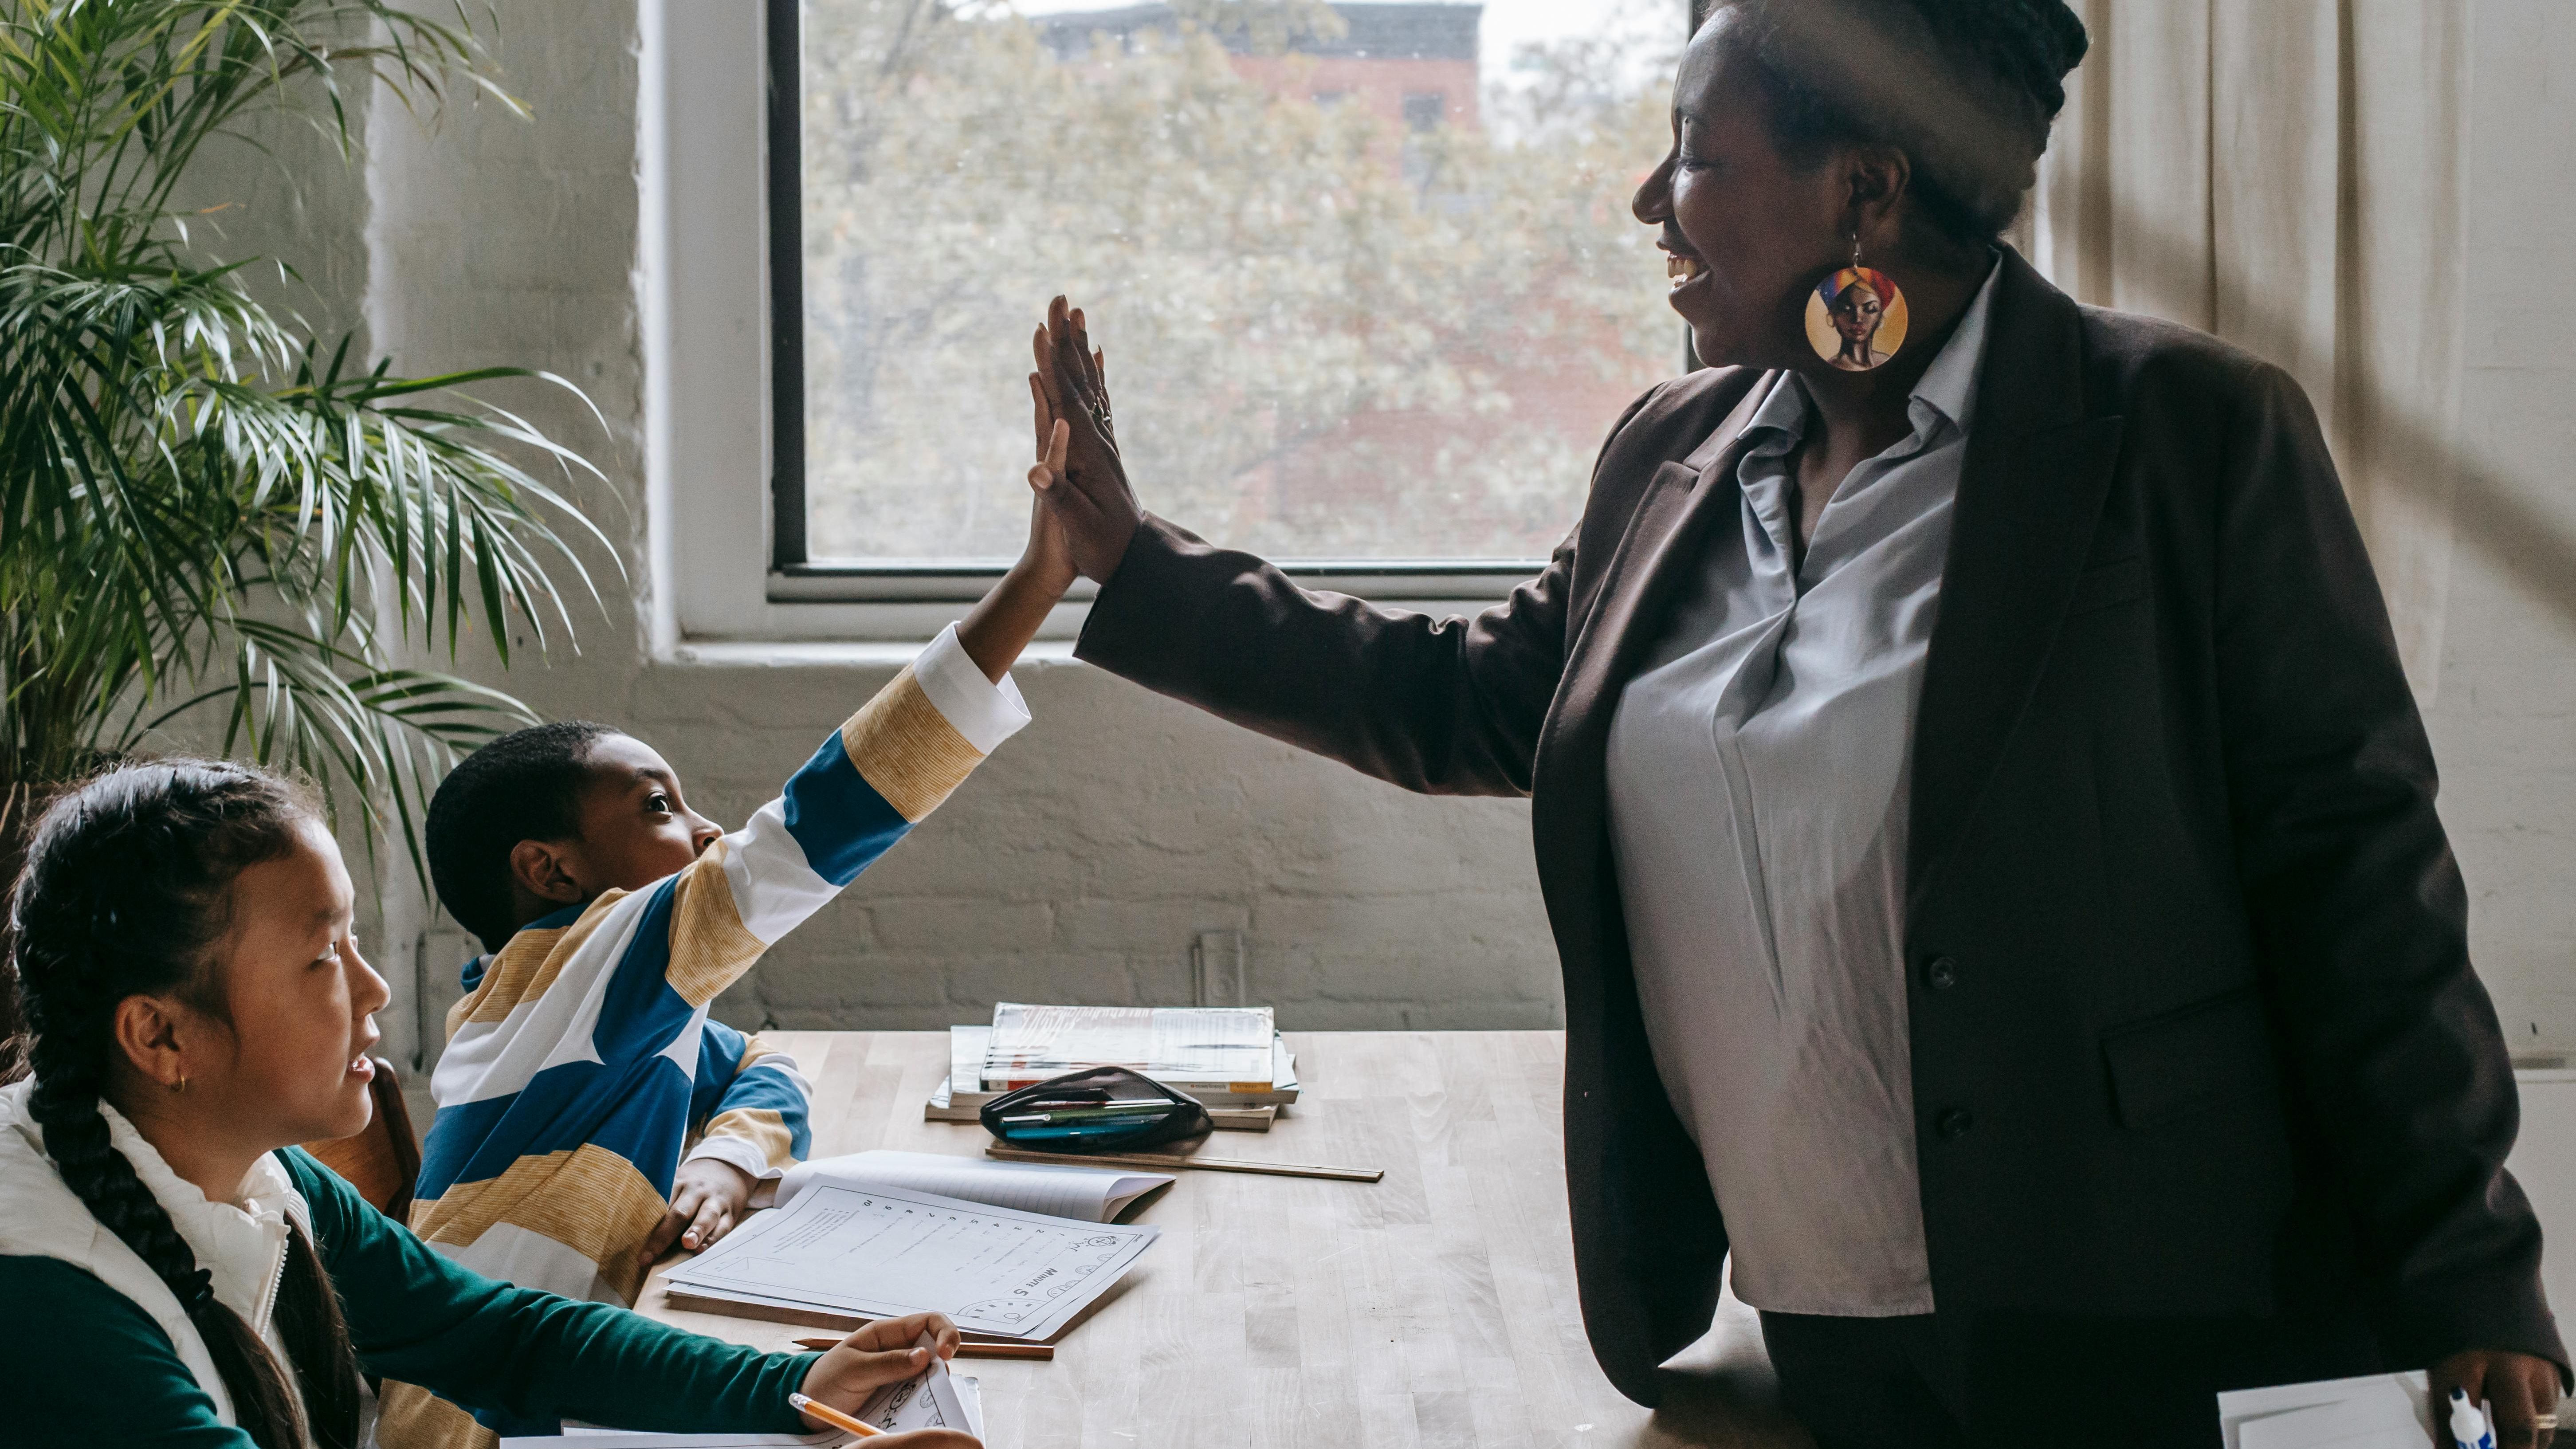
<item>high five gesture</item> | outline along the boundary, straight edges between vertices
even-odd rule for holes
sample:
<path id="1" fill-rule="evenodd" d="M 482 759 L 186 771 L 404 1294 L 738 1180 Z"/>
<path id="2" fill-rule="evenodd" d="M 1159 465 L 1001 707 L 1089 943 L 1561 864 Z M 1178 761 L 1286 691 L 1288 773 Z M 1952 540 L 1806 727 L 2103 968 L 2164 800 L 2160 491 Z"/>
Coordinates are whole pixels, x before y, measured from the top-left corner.
<path id="1" fill-rule="evenodd" d="M 1061 428 L 1063 441 L 1044 449 L 1047 455 L 1030 473 L 1030 482 L 1061 533 L 1076 568 L 1084 576 L 1103 583 L 1115 572 L 1141 522 L 1142 513 L 1127 480 L 1115 441 L 1113 419 L 1105 383 L 1105 355 L 1090 344 L 1083 314 L 1058 295 L 1050 305 L 1047 324 L 1032 337 L 1036 370 L 1030 378 L 1033 400 L 1040 414 L 1040 437 Z"/>

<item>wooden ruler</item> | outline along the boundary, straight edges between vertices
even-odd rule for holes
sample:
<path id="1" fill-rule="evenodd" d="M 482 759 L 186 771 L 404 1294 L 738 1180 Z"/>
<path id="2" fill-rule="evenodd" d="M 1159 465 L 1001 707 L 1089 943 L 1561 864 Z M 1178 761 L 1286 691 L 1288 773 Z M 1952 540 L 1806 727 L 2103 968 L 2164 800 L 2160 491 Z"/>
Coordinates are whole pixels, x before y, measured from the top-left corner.
<path id="1" fill-rule="evenodd" d="M 986 1146 L 986 1156 L 1002 1160 L 1036 1163 L 1205 1170 L 1376 1183 L 1383 1179 L 1383 1170 L 1312 1164 L 1266 1162 L 1232 1158 L 1213 1158 L 1151 1153 L 1084 1155 L 1014 1149 L 995 1141 Z"/>

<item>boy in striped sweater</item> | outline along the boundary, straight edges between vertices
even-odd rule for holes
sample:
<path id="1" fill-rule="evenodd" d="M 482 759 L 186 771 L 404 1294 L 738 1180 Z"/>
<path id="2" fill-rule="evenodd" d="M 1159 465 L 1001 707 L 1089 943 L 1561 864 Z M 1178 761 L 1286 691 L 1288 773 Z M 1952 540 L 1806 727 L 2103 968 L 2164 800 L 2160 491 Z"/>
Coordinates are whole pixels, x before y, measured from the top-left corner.
<path id="1" fill-rule="evenodd" d="M 461 1265 L 523 1286 L 630 1307 L 653 1259 L 673 1243 L 704 1248 L 747 1212 L 756 1185 L 805 1155 L 808 1086 L 791 1058 L 708 1017 L 709 1001 L 903 837 L 1029 716 L 1006 671 L 1075 576 L 1055 529 L 1038 513 L 1024 556 L 960 624 L 952 625 L 839 729 L 742 828 L 727 834 L 688 807 L 675 771 L 644 742 L 602 724 L 541 725 L 497 740 L 460 764 L 436 793 L 426 824 L 433 879 L 442 903 L 490 952 L 468 964 L 431 1089 L 436 1101 L 410 1221 L 418 1236 Z M 484 1422 L 414 1386 L 386 1383 L 378 1440 L 389 1449 L 489 1447 L 502 1433 L 556 1434 L 555 1426 Z M 1062 469 L 1061 439 L 1030 480 L 1043 489 Z"/>

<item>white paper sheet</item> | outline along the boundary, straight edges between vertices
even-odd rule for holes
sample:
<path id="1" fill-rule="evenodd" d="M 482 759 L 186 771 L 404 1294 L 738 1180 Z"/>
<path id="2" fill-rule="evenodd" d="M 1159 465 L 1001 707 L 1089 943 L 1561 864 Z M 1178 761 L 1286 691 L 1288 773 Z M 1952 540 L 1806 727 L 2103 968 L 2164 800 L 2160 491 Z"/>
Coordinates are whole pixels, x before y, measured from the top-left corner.
<path id="1" fill-rule="evenodd" d="M 2250 1420 L 2242 1425 L 2240 1449 L 2427 1449 L 2428 1434 L 2404 1405 L 2392 1406 L 2379 1400 L 2350 1400 L 2338 1404 L 2294 1411 Z"/>
<path id="2" fill-rule="evenodd" d="M 501 1449 L 836 1449 L 859 1442 L 856 1436 L 834 1430 L 805 1435 L 652 1433 L 568 1426 L 562 1436 L 511 1437 L 500 1440 Z M 892 1389 L 921 1387 L 921 1379 L 893 1387 L 873 1397 L 860 1416 L 864 1421 L 892 1430 L 948 1426 L 948 1414 L 979 1440 L 985 1436 L 979 1379 L 949 1374 L 944 1363 L 933 1366 L 945 1389 L 929 1395 L 918 1395 L 908 1414 L 901 1406 L 885 1407 Z"/>
<path id="3" fill-rule="evenodd" d="M 1021 1339 L 1046 1339 L 1119 1280 L 1159 1235 L 1158 1227 L 1082 1223 L 902 1189 L 860 1189 L 818 1180 L 783 1208 L 758 1214 L 703 1254 L 673 1270 L 666 1282 L 683 1292 L 802 1304 L 876 1318 L 936 1310 L 965 1330 Z"/>
<path id="4" fill-rule="evenodd" d="M 784 1173 L 777 1190 L 777 1206 L 787 1207 L 806 1187 L 820 1180 L 855 1188 L 898 1188 L 1049 1216 L 1105 1223 L 1144 1193 L 1175 1180 L 1170 1175 L 1082 1167 L 1016 1163 L 990 1159 L 889 1150 L 877 1150 L 804 1162 Z"/>
<path id="5" fill-rule="evenodd" d="M 2380 1449 L 2379 1440 L 2368 1436 L 2400 1431 L 2409 1436 L 2404 1449 L 2431 1444 L 2432 1422 L 2427 1374 L 2419 1371 L 2228 1392 L 2217 1396 L 2225 1449 Z"/>

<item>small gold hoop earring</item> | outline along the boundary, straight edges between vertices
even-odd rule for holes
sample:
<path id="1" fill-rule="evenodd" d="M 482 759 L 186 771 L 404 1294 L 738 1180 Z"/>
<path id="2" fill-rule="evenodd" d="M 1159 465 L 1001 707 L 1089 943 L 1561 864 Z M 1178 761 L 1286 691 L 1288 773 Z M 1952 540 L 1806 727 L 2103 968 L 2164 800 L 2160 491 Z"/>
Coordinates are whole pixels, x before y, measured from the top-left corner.
<path id="1" fill-rule="evenodd" d="M 184 1093 L 187 1085 L 187 1078 L 183 1072 L 173 1088 L 174 1093 Z"/>
<path id="2" fill-rule="evenodd" d="M 1909 317 L 1906 300 L 1889 276 L 1864 265 L 1858 232 L 1853 233 L 1852 265 L 1834 271 L 1819 284 L 1808 300 L 1805 321 L 1811 347 L 1820 359 L 1838 370 L 1861 372 L 1874 370 L 1893 360 L 1905 343 Z"/>

